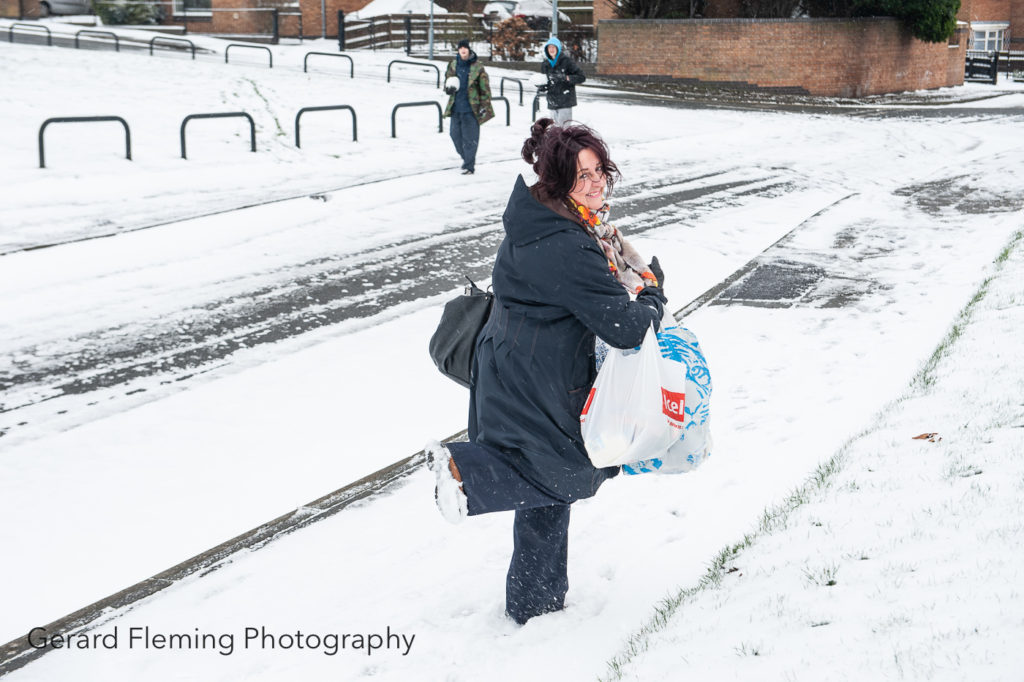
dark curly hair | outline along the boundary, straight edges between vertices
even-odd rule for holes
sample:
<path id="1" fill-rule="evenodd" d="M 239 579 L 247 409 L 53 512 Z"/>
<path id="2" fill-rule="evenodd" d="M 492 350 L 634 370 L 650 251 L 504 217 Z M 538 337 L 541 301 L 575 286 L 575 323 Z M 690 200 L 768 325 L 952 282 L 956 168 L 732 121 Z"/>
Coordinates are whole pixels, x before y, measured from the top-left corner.
<path id="1" fill-rule="evenodd" d="M 531 165 L 539 178 L 538 187 L 541 198 L 563 200 L 570 194 L 577 181 L 578 154 L 584 149 L 590 149 L 595 153 L 605 173 L 607 191 L 611 191 L 615 181 L 621 176 L 617 167 L 611 160 L 606 144 L 596 132 L 583 124 L 557 125 L 549 118 L 541 118 L 531 126 L 531 136 L 524 141 L 521 153 L 524 160 Z"/>

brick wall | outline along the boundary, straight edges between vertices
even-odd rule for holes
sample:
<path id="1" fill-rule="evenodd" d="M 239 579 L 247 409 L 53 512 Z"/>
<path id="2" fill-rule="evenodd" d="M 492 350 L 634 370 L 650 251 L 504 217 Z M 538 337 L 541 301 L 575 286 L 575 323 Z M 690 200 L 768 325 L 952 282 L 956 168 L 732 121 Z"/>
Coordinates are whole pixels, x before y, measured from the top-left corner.
<path id="1" fill-rule="evenodd" d="M 961 21 L 993 21 L 1009 23 L 1009 43 L 1006 47 L 1012 50 L 1024 50 L 1024 0 L 961 0 L 961 8 L 956 18 Z"/>
<path id="2" fill-rule="evenodd" d="M 966 13 L 967 21 L 1009 21 L 1010 17 L 1010 0 L 971 0 Z"/>
<path id="3" fill-rule="evenodd" d="M 961 0 L 960 8 L 957 14 L 957 20 L 965 22 L 969 21 L 970 11 L 973 4 L 973 0 Z"/>
<path id="4" fill-rule="evenodd" d="M 615 19 L 618 17 L 615 12 L 616 0 L 593 0 L 593 20 L 595 27 L 599 21 Z"/>
<path id="5" fill-rule="evenodd" d="M 359 10 L 366 6 L 370 0 L 325 0 L 326 14 L 326 36 L 331 37 L 337 37 L 338 28 L 337 15 L 339 10 L 343 11 L 346 15 Z M 320 37 L 321 31 L 320 0 L 300 0 L 300 6 L 302 11 L 304 35 L 308 37 Z"/>
<path id="6" fill-rule="evenodd" d="M 273 3 L 262 0 L 212 0 L 213 16 L 207 18 L 189 17 L 189 29 L 198 33 L 227 34 L 270 34 L 272 23 L 269 11 L 250 12 L 250 8 L 272 8 Z M 302 33 L 305 37 L 316 38 L 321 37 L 321 0 L 299 0 L 299 10 L 302 14 L 301 21 Z M 325 0 L 326 14 L 326 35 L 330 38 L 337 38 L 337 13 L 340 9 L 347 14 L 363 8 L 371 0 Z M 283 37 L 296 37 L 299 33 L 299 16 L 285 14 L 279 18 L 279 30 Z M 182 17 L 174 16 L 169 0 L 165 5 L 165 24 L 183 24 Z M 279 10 L 283 13 L 296 12 L 294 7 L 283 7 Z M 17 2 L 17 0 L 0 0 L 2 2 Z M 29 3 L 39 0 L 24 0 Z M 238 12 L 230 11 L 237 8 Z"/>
<path id="7" fill-rule="evenodd" d="M 1010 7 L 1010 27 L 1011 41 L 1010 48 L 1014 50 L 1024 50 L 1024 0 L 1011 0 Z"/>
<path id="8" fill-rule="evenodd" d="M 895 18 L 868 18 L 864 19 L 793 19 L 612 20 L 599 23 L 598 75 L 652 77 L 804 92 L 809 94 L 852 97 L 963 84 L 966 32 L 958 32 L 954 47 L 915 40 Z"/>

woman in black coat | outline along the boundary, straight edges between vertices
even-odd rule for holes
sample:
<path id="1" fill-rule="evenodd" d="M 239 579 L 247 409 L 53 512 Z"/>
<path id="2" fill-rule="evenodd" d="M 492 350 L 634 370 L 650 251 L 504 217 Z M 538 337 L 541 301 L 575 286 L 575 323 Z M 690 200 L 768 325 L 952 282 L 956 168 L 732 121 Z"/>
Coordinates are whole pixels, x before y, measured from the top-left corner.
<path id="1" fill-rule="evenodd" d="M 558 126 L 543 118 L 534 124 L 521 152 L 540 180 L 530 188 L 519 176 L 502 219 L 506 235 L 497 253 L 492 282 L 495 299 L 490 316 L 477 341 L 471 387 L 469 442 L 428 445 L 429 462 L 437 477 L 436 502 L 447 519 L 456 523 L 465 516 L 515 509 L 514 549 L 507 580 L 506 613 L 520 624 L 539 614 L 562 609 L 567 588 L 567 548 L 569 504 L 593 496 L 604 481 L 618 473 L 618 467 L 597 469 L 590 463 L 582 439 L 579 417 L 596 375 L 594 351 L 595 335 L 617 349 L 639 346 L 652 323 L 659 324 L 666 300 L 660 286 L 661 273 L 656 260 L 631 272 L 599 237 L 599 212 L 618 173 L 602 140 L 585 125 Z M 633 301 L 623 284 L 629 274 L 634 282 L 644 282 Z"/>

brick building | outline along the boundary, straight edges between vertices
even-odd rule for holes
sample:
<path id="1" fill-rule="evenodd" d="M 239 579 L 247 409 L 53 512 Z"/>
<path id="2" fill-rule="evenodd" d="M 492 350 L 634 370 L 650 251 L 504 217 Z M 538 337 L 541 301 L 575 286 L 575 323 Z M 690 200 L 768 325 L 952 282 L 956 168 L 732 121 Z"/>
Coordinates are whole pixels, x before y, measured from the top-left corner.
<path id="1" fill-rule="evenodd" d="M 163 24 L 187 26 L 189 31 L 219 35 L 264 36 L 271 34 L 271 17 L 273 10 L 277 9 L 281 37 L 296 37 L 317 38 L 323 36 L 334 39 L 338 34 L 338 11 L 348 15 L 364 8 L 372 0 L 161 0 L 165 4 Z M 488 0 L 433 0 L 436 4 L 451 12 L 480 13 Z M 585 4 L 588 18 L 591 0 L 574 0 L 579 4 Z M 19 0 L 0 0 L 0 2 L 16 2 Z"/>
<path id="2" fill-rule="evenodd" d="M 186 26 L 190 32 L 244 36 L 267 35 L 272 33 L 271 26 L 273 11 L 277 10 L 279 31 L 282 36 L 327 37 L 336 37 L 338 32 L 338 10 L 347 13 L 356 11 L 368 4 L 370 0 L 166 0 L 164 24 Z"/>
<path id="3" fill-rule="evenodd" d="M 961 9 L 958 15 L 958 20 L 965 22 L 969 25 L 969 49 L 974 50 L 997 51 L 1012 50 L 1019 51 L 1024 50 L 1024 0 L 961 0 Z"/>

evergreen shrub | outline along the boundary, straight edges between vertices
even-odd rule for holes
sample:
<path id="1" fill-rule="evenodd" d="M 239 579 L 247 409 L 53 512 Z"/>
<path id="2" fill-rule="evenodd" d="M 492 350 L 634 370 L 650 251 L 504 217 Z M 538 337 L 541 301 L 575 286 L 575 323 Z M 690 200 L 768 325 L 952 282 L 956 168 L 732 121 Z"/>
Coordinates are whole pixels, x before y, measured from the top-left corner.
<path id="1" fill-rule="evenodd" d="M 164 18 L 164 13 L 160 4 L 153 2 L 134 2 L 130 0 L 93 0 L 94 11 L 102 20 L 105 25 L 147 25 L 158 24 Z"/>
<path id="2" fill-rule="evenodd" d="M 960 0 L 854 0 L 854 14 L 858 16 L 881 15 L 899 17 L 916 38 L 933 43 L 946 42 L 953 34 L 956 28 L 956 17 L 961 5 Z"/>

